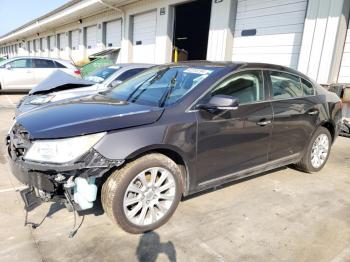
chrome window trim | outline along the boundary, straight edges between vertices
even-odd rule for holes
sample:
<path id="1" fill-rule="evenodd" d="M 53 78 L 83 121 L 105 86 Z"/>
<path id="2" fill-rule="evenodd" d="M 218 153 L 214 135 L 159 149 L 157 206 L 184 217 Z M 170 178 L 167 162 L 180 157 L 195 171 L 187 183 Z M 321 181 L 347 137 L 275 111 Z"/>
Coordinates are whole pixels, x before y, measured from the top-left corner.
<path id="1" fill-rule="evenodd" d="M 261 101 L 257 101 L 240 105 L 241 106 L 256 104 L 268 102 L 280 101 L 285 100 L 299 99 L 309 97 L 316 96 L 316 89 L 314 85 L 314 84 L 303 77 L 297 74 L 276 69 L 264 68 L 245 68 L 233 72 L 229 74 L 222 77 L 213 84 L 212 87 L 216 86 L 217 85 L 226 78 L 237 73 L 239 73 L 247 71 L 261 71 L 263 76 L 263 81 L 264 91 L 265 89 L 265 82 L 264 71 L 272 71 L 284 73 L 292 75 L 300 78 L 300 84 L 302 79 L 311 84 L 313 88 L 314 94 L 312 95 L 308 95 L 300 97 L 294 97 L 283 99 L 266 99 L 266 95 L 265 93 L 265 98 L 266 100 Z M 199 110 L 194 108 L 197 102 L 210 92 L 211 88 L 210 88 L 205 92 L 190 105 L 185 111 L 187 113 L 194 112 L 198 112 Z"/>

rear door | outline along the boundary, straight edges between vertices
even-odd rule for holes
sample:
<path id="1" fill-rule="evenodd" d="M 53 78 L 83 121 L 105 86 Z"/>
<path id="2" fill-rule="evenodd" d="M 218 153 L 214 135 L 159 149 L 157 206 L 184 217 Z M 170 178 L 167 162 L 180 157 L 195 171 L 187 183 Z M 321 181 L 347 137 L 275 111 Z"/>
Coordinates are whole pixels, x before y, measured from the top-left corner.
<path id="1" fill-rule="evenodd" d="M 215 87 L 199 103 L 207 103 L 211 97 L 217 95 L 228 95 L 236 98 L 240 101 L 238 109 L 234 110 L 223 110 L 212 112 L 202 110 L 196 111 L 198 122 L 197 159 L 197 173 L 199 186 L 214 182 L 226 176 L 230 176 L 234 173 L 261 165 L 267 163 L 268 159 L 268 151 L 272 127 L 271 123 L 272 119 L 272 110 L 271 103 L 265 99 L 265 95 L 266 91 L 263 84 L 263 74 L 261 70 L 249 70 L 242 72 L 233 74 Z"/>
<path id="2" fill-rule="evenodd" d="M 35 77 L 32 66 L 32 59 L 18 59 L 11 62 L 9 62 L 10 68 L 1 68 L 2 88 L 7 89 L 31 89 L 35 84 Z"/>
<path id="3" fill-rule="evenodd" d="M 57 70 L 56 67 L 55 63 L 51 60 L 47 59 L 33 59 L 33 69 L 35 76 L 35 81 L 37 85 L 39 83 L 46 78 L 52 73 L 56 70 Z"/>
<path id="4" fill-rule="evenodd" d="M 317 123 L 319 112 L 321 109 L 321 103 L 318 97 L 314 95 L 314 90 L 312 84 L 306 80 L 300 78 L 299 76 L 283 72 L 275 71 L 266 71 L 268 84 L 270 85 L 272 104 L 274 114 L 273 127 L 269 160 L 274 160 L 292 157 L 296 156 L 308 145 L 309 139 L 313 132 Z"/>

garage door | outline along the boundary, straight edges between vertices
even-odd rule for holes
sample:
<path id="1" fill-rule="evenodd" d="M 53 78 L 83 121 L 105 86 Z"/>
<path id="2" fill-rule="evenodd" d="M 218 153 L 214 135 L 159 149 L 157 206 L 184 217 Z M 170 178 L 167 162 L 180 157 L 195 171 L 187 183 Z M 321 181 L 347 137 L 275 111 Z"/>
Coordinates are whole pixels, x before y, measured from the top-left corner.
<path id="1" fill-rule="evenodd" d="M 40 56 L 40 39 L 36 39 L 34 40 L 35 54 L 36 56 Z"/>
<path id="2" fill-rule="evenodd" d="M 134 16 L 133 23 L 133 62 L 144 63 L 155 63 L 155 52 L 156 30 L 156 11 L 152 11 L 147 13 Z"/>
<path id="3" fill-rule="evenodd" d="M 69 53 L 68 46 L 68 38 L 66 34 L 67 33 L 62 33 L 58 35 L 59 39 L 59 57 L 63 59 L 69 59 L 69 56 L 68 51 Z"/>
<path id="4" fill-rule="evenodd" d="M 32 40 L 33 41 L 29 41 L 29 54 L 32 55 L 34 54 L 34 41 Z"/>
<path id="5" fill-rule="evenodd" d="M 79 35 L 79 30 L 75 30 L 71 32 L 71 47 L 72 51 L 75 51 L 79 49 L 80 40 Z"/>
<path id="6" fill-rule="evenodd" d="M 106 23 L 106 41 L 105 43 L 106 47 L 120 47 L 121 45 L 121 20 L 117 20 L 115 21 L 111 21 Z"/>
<path id="7" fill-rule="evenodd" d="M 342 60 L 339 74 L 338 81 L 340 83 L 350 83 L 350 23 L 347 31 L 347 35 L 343 52 Z"/>
<path id="8" fill-rule="evenodd" d="M 239 0 L 237 8 L 237 13 L 234 37 L 233 60 L 240 61 L 273 63 L 288 66 L 293 68 L 297 68 L 298 61 L 300 50 L 307 6 L 307 0 L 296 1 L 294 0 L 271 0 L 267 1 L 249 0 Z"/>
<path id="9" fill-rule="evenodd" d="M 55 36 L 49 36 L 49 56 L 51 57 L 55 57 Z"/>
<path id="10" fill-rule="evenodd" d="M 47 42 L 47 37 L 45 37 L 41 39 L 41 45 L 42 43 L 41 49 L 42 55 L 47 56 L 47 51 L 48 47 Z"/>
<path id="11" fill-rule="evenodd" d="M 96 52 L 97 50 L 97 26 L 91 26 L 86 28 L 86 42 L 87 54 L 90 55 Z"/>

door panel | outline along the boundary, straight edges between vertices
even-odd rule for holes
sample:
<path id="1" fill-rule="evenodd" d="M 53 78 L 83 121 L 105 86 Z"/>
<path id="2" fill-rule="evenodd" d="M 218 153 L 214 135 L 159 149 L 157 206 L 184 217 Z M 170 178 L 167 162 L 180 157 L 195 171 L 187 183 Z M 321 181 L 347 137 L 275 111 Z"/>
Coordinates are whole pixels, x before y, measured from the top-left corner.
<path id="1" fill-rule="evenodd" d="M 220 178 L 220 177 L 260 165 L 266 163 L 268 159 L 268 152 L 272 127 L 272 107 L 270 102 L 265 101 L 265 97 L 266 91 L 263 85 L 263 76 L 261 71 L 257 70 L 249 70 L 242 72 L 233 74 L 224 80 L 198 103 L 207 103 L 212 96 L 221 95 L 231 96 L 239 100 L 240 106 L 235 110 L 223 110 L 209 111 L 201 110 L 197 111 L 198 130 L 197 151 L 197 175 L 199 184 Z"/>
<path id="2" fill-rule="evenodd" d="M 3 77 L 3 88 L 6 89 L 28 89 L 32 88 L 35 84 L 35 76 L 33 72 L 33 69 L 31 65 L 31 59 L 19 59 L 10 63 L 12 68 L 8 69 L 4 68 L 1 69 Z"/>
<path id="3" fill-rule="evenodd" d="M 308 144 L 310 138 L 318 123 L 318 118 L 321 107 L 321 102 L 318 97 L 314 96 L 314 92 L 312 92 L 312 84 L 311 88 L 301 84 L 301 78 L 297 76 L 280 72 L 266 72 L 268 85 L 271 86 L 272 102 L 271 101 L 274 114 L 272 135 L 271 144 L 271 149 L 269 155 L 269 160 L 277 160 L 295 154 L 301 153 Z"/>
<path id="4" fill-rule="evenodd" d="M 266 163 L 268 158 L 268 150 L 270 142 L 271 129 L 272 125 L 259 126 L 258 122 L 272 120 L 272 108 L 270 102 L 259 103 L 239 106 L 237 110 L 222 112 L 218 114 L 214 114 L 204 111 L 197 112 L 198 124 L 197 164 L 197 172 L 199 183 L 213 179 Z"/>

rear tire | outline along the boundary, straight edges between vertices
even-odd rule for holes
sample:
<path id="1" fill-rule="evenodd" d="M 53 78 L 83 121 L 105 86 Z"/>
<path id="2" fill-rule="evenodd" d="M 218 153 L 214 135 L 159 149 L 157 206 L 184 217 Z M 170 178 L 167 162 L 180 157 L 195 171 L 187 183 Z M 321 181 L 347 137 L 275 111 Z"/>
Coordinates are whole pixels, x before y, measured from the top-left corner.
<path id="1" fill-rule="evenodd" d="M 321 170 L 324 166 L 328 160 L 331 149 L 332 138 L 329 130 L 323 127 L 319 127 L 315 132 L 312 137 L 308 146 L 302 158 L 299 162 L 295 164 L 296 168 L 302 171 L 309 173 L 317 172 Z"/>
<path id="2" fill-rule="evenodd" d="M 169 220 L 177 207 L 182 195 L 183 187 L 180 169 L 176 163 L 162 154 L 155 153 L 143 156 L 127 164 L 122 168 L 114 172 L 106 181 L 102 187 L 101 200 L 103 208 L 111 220 L 116 223 L 124 230 L 130 233 L 137 234 L 153 230 L 161 226 Z"/>

